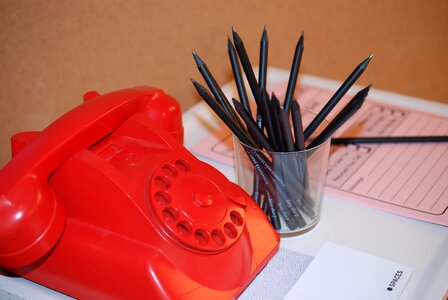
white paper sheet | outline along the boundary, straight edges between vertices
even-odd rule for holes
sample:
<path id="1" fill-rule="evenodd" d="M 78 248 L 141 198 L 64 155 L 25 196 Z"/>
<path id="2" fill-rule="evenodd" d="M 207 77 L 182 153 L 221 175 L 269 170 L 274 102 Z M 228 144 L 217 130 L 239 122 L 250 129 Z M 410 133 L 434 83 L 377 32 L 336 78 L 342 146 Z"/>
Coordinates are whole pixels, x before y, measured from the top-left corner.
<path id="1" fill-rule="evenodd" d="M 377 300 L 381 299 L 388 300 L 398 299 L 403 289 L 412 275 L 413 270 L 406 266 L 361 252 L 327 242 L 320 251 L 284 299 L 289 300 L 296 299 L 319 300 L 326 299 L 357 300 L 361 299 L 366 300 Z"/>

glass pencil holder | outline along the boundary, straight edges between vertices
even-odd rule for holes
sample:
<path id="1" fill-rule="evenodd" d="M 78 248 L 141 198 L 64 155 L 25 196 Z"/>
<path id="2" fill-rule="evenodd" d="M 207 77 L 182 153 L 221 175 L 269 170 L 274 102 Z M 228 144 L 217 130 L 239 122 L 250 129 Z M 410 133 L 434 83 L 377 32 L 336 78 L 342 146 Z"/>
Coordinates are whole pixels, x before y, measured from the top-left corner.
<path id="1" fill-rule="evenodd" d="M 234 135 L 235 170 L 237 183 L 253 198 L 266 214 L 274 228 L 283 236 L 296 235 L 307 231 L 315 226 L 320 219 L 321 211 L 321 205 L 324 193 L 330 145 L 330 139 L 313 148 L 300 151 L 286 152 L 272 152 L 251 147 L 241 142 Z"/>

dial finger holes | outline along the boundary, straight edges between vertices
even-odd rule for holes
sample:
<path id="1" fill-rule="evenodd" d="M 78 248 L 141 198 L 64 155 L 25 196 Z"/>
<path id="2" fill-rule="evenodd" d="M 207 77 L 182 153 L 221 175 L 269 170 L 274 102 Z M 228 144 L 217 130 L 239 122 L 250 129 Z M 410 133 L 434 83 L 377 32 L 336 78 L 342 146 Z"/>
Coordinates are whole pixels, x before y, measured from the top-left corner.
<path id="1" fill-rule="evenodd" d="M 154 196 L 156 203 L 160 204 L 161 205 L 167 205 L 171 203 L 171 198 L 169 194 L 165 192 L 161 191 L 158 191 Z"/>
<path id="2" fill-rule="evenodd" d="M 173 178 L 173 177 L 177 176 L 178 172 L 174 166 L 170 165 L 164 165 L 161 170 L 164 175 L 169 178 Z"/>
<path id="3" fill-rule="evenodd" d="M 226 235 L 227 236 L 233 239 L 234 237 L 235 239 L 237 235 L 237 231 L 235 227 L 232 223 L 226 223 L 224 226 L 224 231 Z"/>
<path id="4" fill-rule="evenodd" d="M 188 171 L 190 170 L 190 166 L 188 162 L 189 161 L 183 160 L 177 160 L 175 163 L 176 166 L 179 170 L 184 171 Z"/>
<path id="5" fill-rule="evenodd" d="M 214 243 L 219 246 L 220 246 L 224 245 L 225 241 L 225 237 L 221 230 L 213 230 L 211 234 L 211 238 Z"/>
<path id="6" fill-rule="evenodd" d="M 239 226 L 243 225 L 243 219 L 240 213 L 236 211 L 232 211 L 230 214 L 230 218 L 233 224 L 237 225 L 235 226 Z"/>
<path id="7" fill-rule="evenodd" d="M 156 185 L 159 189 L 167 189 L 169 188 L 171 184 L 168 178 L 163 176 L 157 176 L 154 181 Z"/>
<path id="8" fill-rule="evenodd" d="M 178 219 L 178 215 L 177 211 L 170 207 L 166 207 L 162 212 L 163 219 L 167 222 L 173 222 L 177 220 Z"/>
<path id="9" fill-rule="evenodd" d="M 198 244 L 203 245 L 207 244 L 209 241 L 209 237 L 206 231 L 202 229 L 195 230 L 194 237 Z"/>
<path id="10" fill-rule="evenodd" d="M 176 229 L 179 235 L 182 236 L 189 236 L 192 232 L 191 226 L 188 222 L 184 221 L 180 221 L 176 226 Z"/>

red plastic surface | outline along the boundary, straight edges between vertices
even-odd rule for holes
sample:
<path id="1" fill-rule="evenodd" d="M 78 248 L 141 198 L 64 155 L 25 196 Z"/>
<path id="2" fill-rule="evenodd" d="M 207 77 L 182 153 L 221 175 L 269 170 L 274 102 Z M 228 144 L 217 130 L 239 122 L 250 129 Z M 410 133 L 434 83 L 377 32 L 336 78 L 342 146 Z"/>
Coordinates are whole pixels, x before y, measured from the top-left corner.
<path id="1" fill-rule="evenodd" d="M 40 133 L 32 132 L 18 134 L 12 138 L 13 158 L 0 172 L 0 265 L 17 274 L 76 298 L 103 299 L 130 299 L 183 298 L 188 299 L 233 298 L 240 294 L 278 249 L 280 237 L 270 225 L 264 214 L 247 194 L 212 167 L 198 160 L 182 146 L 183 133 L 180 108 L 175 100 L 156 88 L 138 87 L 103 95 L 93 92 L 85 93 L 83 104 L 61 117 Z"/>

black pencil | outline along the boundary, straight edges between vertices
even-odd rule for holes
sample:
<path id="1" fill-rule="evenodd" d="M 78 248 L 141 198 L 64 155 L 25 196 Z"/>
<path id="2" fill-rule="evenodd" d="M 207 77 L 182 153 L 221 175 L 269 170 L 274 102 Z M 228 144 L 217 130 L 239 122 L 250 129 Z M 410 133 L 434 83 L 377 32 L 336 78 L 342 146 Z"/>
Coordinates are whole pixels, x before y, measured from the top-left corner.
<path id="1" fill-rule="evenodd" d="M 279 118 L 279 113 L 281 109 L 279 100 L 274 93 L 273 93 L 271 97 L 270 105 L 270 109 L 272 122 L 280 151 L 286 151 L 285 148 L 285 142 L 282 133 Z"/>
<path id="2" fill-rule="evenodd" d="M 218 100 L 221 105 L 224 109 L 234 120 L 239 127 L 244 128 L 243 124 L 241 122 L 237 116 L 233 108 L 226 97 L 211 73 L 208 68 L 204 61 L 193 51 L 193 56 L 197 65 L 197 66 L 207 85 L 214 96 L 216 100 Z"/>
<path id="3" fill-rule="evenodd" d="M 258 141 L 258 143 L 262 146 L 268 151 L 274 151 L 274 149 L 271 145 L 268 139 L 260 129 L 257 125 L 256 123 L 248 113 L 237 100 L 233 98 L 233 102 L 237 113 L 238 113 L 245 123 L 248 129 Z"/>
<path id="4" fill-rule="evenodd" d="M 229 57 L 231 64 L 235 82 L 240 100 L 243 106 L 249 113 L 250 114 L 252 114 L 251 109 L 247 95 L 246 89 L 244 83 L 239 63 L 236 55 L 236 51 L 229 37 L 228 38 L 228 51 Z"/>
<path id="5" fill-rule="evenodd" d="M 305 141 L 303 133 L 303 128 L 301 112 L 300 106 L 298 102 L 293 99 L 291 107 L 291 114 L 293 122 L 293 129 L 295 138 L 294 145 L 296 151 L 301 151 L 305 149 Z M 309 181 L 307 160 L 306 155 L 301 155 L 303 156 L 299 156 L 299 179 L 300 177 L 303 184 L 304 188 L 308 193 L 309 185 Z M 312 202 L 305 202 L 305 206 L 314 203 Z"/>
<path id="6" fill-rule="evenodd" d="M 207 90 L 200 84 L 193 79 L 191 79 L 192 82 L 199 94 L 204 100 L 220 118 L 229 128 L 236 137 L 243 143 L 253 148 L 257 148 L 256 144 L 246 133 L 242 131 L 222 108 L 219 104 Z M 286 186 L 284 182 L 279 175 L 275 173 L 274 169 L 272 168 L 271 163 L 267 157 L 260 153 L 253 152 L 247 154 L 253 162 L 257 163 L 256 169 L 262 168 L 265 169 L 269 177 L 271 177 L 272 182 L 280 186 L 284 189 L 288 190 L 291 188 L 298 188 L 296 187 L 290 187 Z M 290 201 L 288 197 L 284 193 L 287 191 L 278 190 L 277 193 L 281 194 L 281 199 L 282 199 L 288 202 Z M 299 212 L 294 212 L 295 215 Z"/>
<path id="7" fill-rule="evenodd" d="M 275 203 L 275 201 L 269 192 L 270 191 L 266 191 L 265 194 L 265 199 L 264 201 L 267 205 L 267 209 L 269 217 L 269 219 L 273 227 L 277 230 L 281 229 L 281 224 L 280 217 L 277 206 Z"/>
<path id="8" fill-rule="evenodd" d="M 448 136 L 389 136 L 385 137 L 352 137 L 332 138 L 331 143 L 337 145 L 343 144 L 347 144 L 374 143 L 420 143 L 443 142 L 448 142 Z"/>
<path id="9" fill-rule="evenodd" d="M 364 102 L 368 94 L 371 84 L 369 86 L 363 89 L 356 94 L 350 101 L 336 116 L 312 142 L 307 146 L 307 150 L 308 149 L 312 148 L 322 143 L 329 138 L 330 138 L 333 133 L 338 129 L 357 111 L 358 111 Z"/>
<path id="10" fill-rule="evenodd" d="M 220 118 L 229 128 L 235 136 L 237 136 L 239 140 L 248 145 L 255 146 L 252 140 L 236 123 L 224 110 L 208 91 L 200 84 L 193 79 L 191 79 L 192 82 L 199 94 L 204 100 Z"/>
<path id="11" fill-rule="evenodd" d="M 291 152 L 295 150 L 294 147 L 294 143 L 291 131 L 290 123 L 289 122 L 288 113 L 284 110 L 280 110 L 279 115 L 280 126 L 284 140 L 286 148 L 284 149 L 288 152 Z"/>
<path id="12" fill-rule="evenodd" d="M 272 185 L 269 187 L 274 188 L 272 195 L 275 196 L 276 203 L 282 216 L 285 216 L 285 212 L 290 215 L 290 219 L 292 216 L 293 223 L 297 223 L 298 227 L 303 227 L 306 223 L 303 218 L 302 213 L 299 208 L 297 202 L 289 195 L 300 195 L 295 190 L 301 187 L 294 184 L 288 184 L 284 179 L 289 178 L 293 179 L 296 177 L 288 175 L 292 175 L 287 167 L 286 169 L 281 168 L 285 174 L 278 173 L 279 170 L 276 167 L 269 164 L 261 153 L 253 153 L 253 159 L 258 163 L 257 167 L 261 168 L 269 178 Z M 290 225 L 287 226 L 291 229 Z"/>
<path id="13" fill-rule="evenodd" d="M 296 86 L 300 66 L 303 52 L 304 48 L 304 34 L 302 31 L 302 34 L 296 46 L 293 60 L 289 77 L 287 89 L 283 106 L 284 110 L 289 111 Z"/>
<path id="14" fill-rule="evenodd" d="M 237 32 L 232 27 L 233 43 L 228 37 L 228 52 L 240 101 L 233 98 L 233 105 L 229 102 L 204 62 L 193 52 L 194 59 L 210 91 L 192 79 L 193 84 L 202 98 L 227 126 L 241 143 L 244 151 L 254 167 L 254 182 L 252 196 L 267 214 L 275 229 L 280 229 L 283 223 L 291 230 L 306 226 L 306 222 L 302 214 L 314 219 L 316 212 L 309 191 L 307 163 L 307 155 L 280 157 L 273 152 L 290 152 L 312 148 L 327 140 L 349 118 L 359 109 L 366 97 L 370 86 L 358 93 L 314 140 L 305 148 L 305 142 L 313 133 L 363 72 L 367 66 L 372 56 L 364 60 L 348 77 L 305 131 L 303 131 L 299 105 L 293 98 L 297 82 L 303 51 L 304 36 L 303 32 L 296 46 L 283 107 L 281 109 L 278 99 L 270 100 L 267 92 L 268 40 L 266 26 L 261 35 L 258 80 L 255 75 L 243 42 Z M 244 83 L 244 75 L 246 78 L 257 106 L 257 115 L 255 121 L 252 115 L 248 96 Z M 289 112 L 292 112 L 293 128 L 289 121 Z M 258 151 L 264 149 L 269 152 Z"/>
<path id="15" fill-rule="evenodd" d="M 258 106 L 259 104 L 259 86 L 257 80 L 253 71 L 252 65 L 246 51 L 244 44 L 242 40 L 236 31 L 232 28 L 233 39 L 234 43 L 236 49 L 243 69 L 247 79 L 254 98 Z"/>
<path id="16" fill-rule="evenodd" d="M 325 118 L 331 111 L 339 101 L 346 93 L 355 82 L 365 70 L 373 55 L 371 55 L 358 65 L 354 70 L 330 99 L 324 107 L 312 121 L 305 130 L 304 133 L 305 141 L 309 138 L 318 127 Z"/>
<path id="17" fill-rule="evenodd" d="M 223 100 L 223 93 L 218 84 L 209 70 L 207 66 L 203 60 L 193 51 L 192 54 L 195 61 L 197 67 L 205 81 L 210 90 L 216 99 L 220 102 L 223 107 L 223 108 L 227 110 L 227 108 Z M 230 113 L 230 110 L 226 112 Z"/>
<path id="18" fill-rule="evenodd" d="M 259 106 L 262 118 L 262 122 L 266 130 L 268 138 L 275 151 L 278 151 L 279 148 L 275 134 L 274 128 L 271 117 L 270 108 L 270 103 L 269 96 L 266 90 L 264 89 L 260 91 L 260 106 Z"/>
<path id="19" fill-rule="evenodd" d="M 297 101 L 293 100 L 292 103 L 291 112 L 293 123 L 293 128 L 295 140 L 294 145 L 295 145 L 295 149 L 296 151 L 300 151 L 305 149 L 305 143 L 303 129 L 303 128 L 300 105 Z"/>
<path id="20" fill-rule="evenodd" d="M 246 149 L 247 154 L 253 165 L 257 173 L 259 174 L 267 193 L 271 195 L 277 195 L 278 198 L 274 199 L 276 205 L 278 210 L 289 229 L 293 230 L 299 227 L 304 227 L 306 223 L 298 209 L 289 198 L 285 189 L 283 188 L 278 188 L 278 177 L 273 177 L 271 166 L 269 166 L 268 161 L 263 155 L 252 150 Z M 284 182 L 282 182 L 281 186 L 285 187 Z"/>
<path id="21" fill-rule="evenodd" d="M 259 73 L 258 82 L 259 86 L 261 89 L 265 89 L 266 87 L 267 72 L 268 58 L 268 44 L 269 44 L 266 27 L 265 27 L 263 31 L 262 36 L 260 42 L 260 46 L 259 67 Z"/>
<path id="22" fill-rule="evenodd" d="M 245 148 L 246 153 L 254 166 L 267 191 L 272 195 L 277 195 L 279 199 L 275 199 L 275 202 L 278 207 L 279 212 L 282 216 L 288 228 L 292 230 L 307 225 L 303 218 L 295 203 L 294 204 L 288 195 L 292 193 L 291 189 L 301 188 L 299 186 L 291 185 L 286 185 L 284 181 L 280 175 L 276 173 L 271 164 L 270 160 L 263 154 L 247 148 Z M 254 148 L 256 148 L 256 143 L 244 132 L 236 125 L 234 120 L 227 114 L 218 102 L 203 86 L 191 78 L 192 82 L 199 94 L 241 142 Z"/>
<path id="23" fill-rule="evenodd" d="M 259 177 L 258 173 L 254 172 L 253 185 L 251 196 L 254 199 L 256 203 L 260 205 L 261 204 L 262 196 L 260 184 L 261 184 L 261 180 Z"/>

